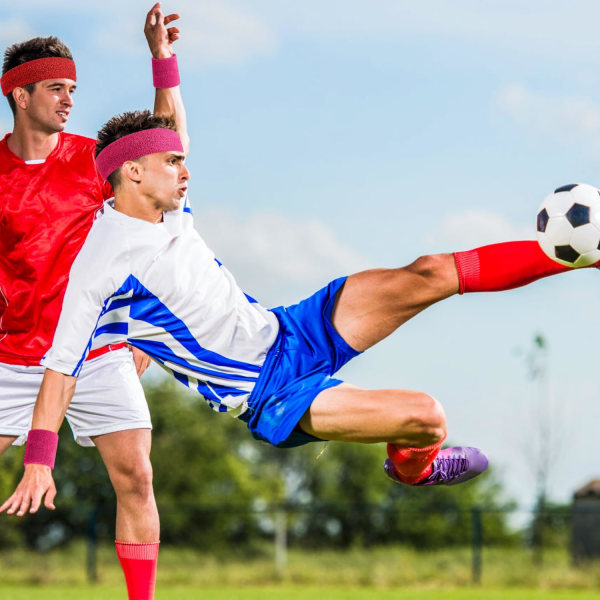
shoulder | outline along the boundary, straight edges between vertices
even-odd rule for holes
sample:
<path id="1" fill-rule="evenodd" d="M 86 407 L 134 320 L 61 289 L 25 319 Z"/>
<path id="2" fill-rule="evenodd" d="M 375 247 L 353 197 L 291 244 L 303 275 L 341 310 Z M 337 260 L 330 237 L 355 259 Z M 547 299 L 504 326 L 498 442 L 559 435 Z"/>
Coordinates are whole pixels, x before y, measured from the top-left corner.
<path id="1" fill-rule="evenodd" d="M 63 148 L 73 149 L 77 149 L 88 152 L 94 152 L 96 145 L 96 140 L 91 138 L 79 135 L 67 133 L 61 133 L 62 138 Z"/>

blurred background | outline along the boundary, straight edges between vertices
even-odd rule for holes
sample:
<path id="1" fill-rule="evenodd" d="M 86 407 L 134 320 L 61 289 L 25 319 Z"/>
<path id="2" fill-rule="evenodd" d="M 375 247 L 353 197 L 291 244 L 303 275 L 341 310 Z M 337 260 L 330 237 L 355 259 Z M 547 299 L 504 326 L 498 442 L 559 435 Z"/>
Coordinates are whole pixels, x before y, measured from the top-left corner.
<path id="1" fill-rule="evenodd" d="M 247 292 L 267 306 L 293 303 L 340 275 L 375 266 L 401 266 L 426 253 L 452 251 L 509 239 L 534 239 L 537 207 L 554 188 L 573 181 L 599 185 L 600 143 L 599 5 L 591 0 L 461 1 L 347 0 L 288 2 L 278 0 L 168 0 L 162 11 L 180 13 L 181 39 L 176 44 L 191 135 L 190 194 L 198 229 Z M 274 578 L 293 568 L 294 548 L 316 558 L 325 574 L 368 580 L 367 568 L 331 569 L 321 552 L 383 547 L 407 568 L 381 570 L 380 579 L 422 580 L 402 548 L 416 549 L 431 558 L 434 550 L 460 557 L 460 582 L 476 581 L 483 556 L 483 581 L 492 576 L 485 559 L 486 548 L 508 547 L 506 576 L 529 585 L 549 577 L 539 564 L 578 582 L 577 570 L 571 572 L 572 495 L 600 475 L 595 451 L 600 405 L 598 401 L 596 332 L 600 328 L 598 272 L 592 269 L 563 275 L 508 293 L 456 297 L 426 311 L 341 372 L 341 377 L 359 386 L 421 389 L 439 398 L 447 411 L 450 443 L 482 447 L 491 460 L 490 475 L 454 489 L 410 490 L 390 484 L 381 471 L 385 448 L 330 445 L 305 449 L 277 451 L 253 442 L 241 425 L 215 413 L 154 371 L 144 376 L 155 424 L 153 457 L 165 546 L 195 548 L 194 561 L 239 549 L 243 558 L 264 556 Z M 153 106 L 150 61 L 142 29 L 149 2 L 23 0 L 5 7 L 0 17 L 1 46 L 39 35 L 58 35 L 70 48 L 78 65 L 78 89 L 68 131 L 90 136 L 114 113 Z M 18 523 L 5 517 L 0 520 L 0 544 L 6 548 L 73 549 L 76 564 L 87 559 L 77 544 L 90 544 L 88 576 L 102 567 L 102 544 L 111 542 L 114 498 L 95 451 L 77 448 L 65 431 L 58 455 L 59 510 Z M 0 490 L 6 496 L 20 475 L 21 451 L 14 450 L 1 459 Z M 10 132 L 12 119 L 7 103 L 0 110 L 0 129 Z M 431 573 L 459 576 L 440 567 Z M 586 586 L 597 581 L 586 570 Z M 23 578 L 31 560 L 24 554 Z M 387 565 L 382 555 L 372 564 Z M 45 578 L 53 569 L 37 569 Z"/>

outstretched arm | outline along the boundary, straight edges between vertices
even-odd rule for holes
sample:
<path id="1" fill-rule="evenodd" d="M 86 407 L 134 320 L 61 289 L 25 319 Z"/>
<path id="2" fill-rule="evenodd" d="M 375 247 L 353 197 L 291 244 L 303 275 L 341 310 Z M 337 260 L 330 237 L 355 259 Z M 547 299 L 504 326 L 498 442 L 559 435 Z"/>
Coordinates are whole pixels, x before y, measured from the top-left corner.
<path id="1" fill-rule="evenodd" d="M 179 37 L 180 30 L 176 27 L 166 27 L 180 16 L 175 13 L 164 16 L 161 9 L 161 3 L 157 2 L 147 14 L 144 31 L 153 59 L 162 60 L 170 58 L 174 54 L 172 45 Z M 174 87 L 156 88 L 154 113 L 158 115 L 168 115 L 173 117 L 186 154 L 187 155 L 189 148 L 189 135 L 188 137 L 186 115 L 179 85 Z"/>
<path id="2" fill-rule="evenodd" d="M 14 492 L 6 502 L 0 506 L 0 511 L 23 516 L 28 512 L 33 513 L 37 512 L 43 500 L 45 508 L 54 509 L 54 499 L 57 493 L 52 474 L 55 449 L 44 447 L 38 447 L 29 454 L 30 462 L 26 453 L 26 460 L 25 471 L 21 481 Z M 42 432 L 45 436 L 57 433 L 64 419 L 67 408 L 74 394 L 76 377 L 66 375 L 50 369 L 46 369 L 37 399 L 33 415 L 32 431 Z M 29 446 L 32 433 L 30 431 Z"/>

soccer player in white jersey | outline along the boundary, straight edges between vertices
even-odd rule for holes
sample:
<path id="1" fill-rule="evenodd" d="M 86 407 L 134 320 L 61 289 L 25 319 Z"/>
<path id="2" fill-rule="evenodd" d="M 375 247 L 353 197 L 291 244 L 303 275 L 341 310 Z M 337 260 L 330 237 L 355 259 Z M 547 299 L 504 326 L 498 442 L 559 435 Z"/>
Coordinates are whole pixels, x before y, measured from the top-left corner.
<path id="1" fill-rule="evenodd" d="M 31 505 L 36 509 L 53 486 L 50 465 L 55 447 L 50 441 L 59 429 L 89 348 L 105 335 L 117 336 L 147 353 L 182 383 L 198 391 L 215 411 L 228 412 L 246 422 L 253 436 L 283 448 L 321 439 L 369 443 L 388 441 L 388 457 L 384 464 L 386 474 L 395 481 L 417 486 L 461 483 L 479 474 L 488 466 L 483 452 L 471 447 L 440 448 L 446 435 L 446 421 L 441 405 L 425 393 L 405 390 L 368 390 L 355 387 L 332 377 L 343 364 L 382 339 L 431 304 L 458 293 L 508 289 L 566 270 L 546 257 L 534 241 L 498 244 L 464 252 L 421 257 L 405 268 L 371 270 L 340 278 L 296 305 L 267 310 L 243 293 L 194 228 L 186 195 L 189 176 L 181 143 L 168 122 L 147 112 L 121 114 L 108 122 L 98 135 L 97 162 L 100 173 L 110 181 L 115 191 L 114 204 L 106 204 L 74 263 L 53 345 L 43 360 L 46 370 L 34 412 L 33 429 L 43 431 L 49 440 L 26 465 L 22 482 L 0 509 L 24 514 Z M 517 253 L 520 260 L 506 260 L 511 254 Z"/>
<path id="2" fill-rule="evenodd" d="M 91 226 L 94 215 L 113 191 L 97 173 L 94 158 L 95 140 L 64 132 L 74 103 L 75 65 L 69 50 L 57 37 L 29 39 L 6 49 L 1 84 L 14 115 L 14 129 L 0 141 L 0 454 L 13 444 L 23 444 L 30 428 L 34 404 L 44 372 L 39 362 L 51 345 L 71 265 Z M 116 548 L 132 599 L 152 598 L 159 536 L 159 519 L 153 492 L 150 460 L 151 420 L 131 353 L 125 346 L 106 337 L 92 348 L 82 372 L 80 385 L 67 415 L 78 444 L 96 445 L 107 468 L 117 496 Z M 178 29 L 169 25 L 178 15 L 164 15 L 157 3 L 146 16 L 145 31 L 158 78 L 174 64 L 172 44 L 178 37 Z M 178 86 L 162 87 L 156 90 L 155 112 L 177 115 L 182 137 L 186 137 L 184 113 Z M 149 359 L 136 350 L 139 373 Z"/>

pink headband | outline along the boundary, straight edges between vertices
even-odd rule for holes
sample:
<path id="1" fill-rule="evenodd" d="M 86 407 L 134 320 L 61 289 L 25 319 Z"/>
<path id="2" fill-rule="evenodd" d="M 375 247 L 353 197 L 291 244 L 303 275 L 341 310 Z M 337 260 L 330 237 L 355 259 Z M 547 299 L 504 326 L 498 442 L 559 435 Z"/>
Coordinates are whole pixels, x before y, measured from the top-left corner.
<path id="1" fill-rule="evenodd" d="M 127 161 L 134 160 L 146 155 L 162 152 L 175 151 L 183 153 L 184 151 L 179 135 L 173 130 L 165 128 L 155 128 L 140 131 L 121 137 L 104 148 L 96 157 L 96 163 L 98 171 L 105 180 L 117 169 Z"/>
<path id="2" fill-rule="evenodd" d="M 67 58 L 55 57 L 36 59 L 22 64 L 9 70 L 1 77 L 0 82 L 3 95 L 6 96 L 17 87 L 22 87 L 29 84 L 48 79 L 62 78 L 67 79 L 76 80 L 76 70 L 74 61 Z"/>

